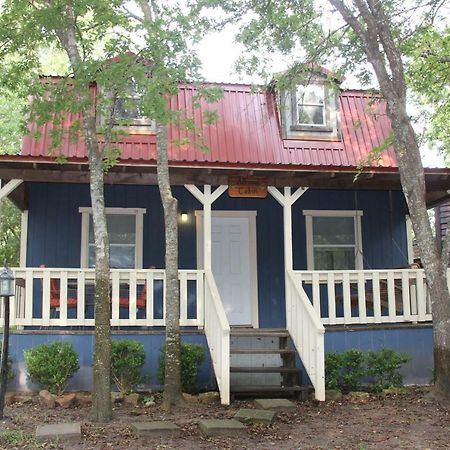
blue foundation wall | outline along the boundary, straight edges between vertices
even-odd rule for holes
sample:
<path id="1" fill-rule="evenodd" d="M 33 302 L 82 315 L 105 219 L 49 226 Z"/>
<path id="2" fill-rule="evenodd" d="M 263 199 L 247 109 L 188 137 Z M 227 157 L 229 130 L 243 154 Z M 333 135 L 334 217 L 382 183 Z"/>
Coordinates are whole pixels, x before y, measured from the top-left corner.
<path id="1" fill-rule="evenodd" d="M 293 205 L 293 239 L 294 269 L 306 269 L 306 234 L 303 210 L 363 210 L 362 228 L 364 263 L 366 269 L 401 267 L 407 264 L 407 247 L 405 217 L 407 211 L 403 195 L 400 191 L 323 190 L 310 189 Z M 79 207 L 90 207 L 89 186 L 80 184 L 29 183 L 29 212 L 27 254 L 27 266 L 34 267 L 44 264 L 50 267 L 80 267 L 81 219 Z M 257 262 L 260 327 L 285 327 L 283 228 L 282 207 L 269 195 L 264 199 L 230 198 L 225 192 L 213 205 L 213 210 L 253 210 L 257 212 Z M 164 268 L 164 229 L 162 207 L 157 186 L 105 185 L 105 202 L 107 207 L 145 208 L 143 246 L 143 267 Z M 189 215 L 188 223 L 179 223 L 179 264 L 182 269 L 197 268 L 195 210 L 202 210 L 202 206 L 184 187 L 176 186 L 173 191 L 179 202 L 179 211 L 186 211 Z M 35 309 L 36 318 L 41 313 Z"/>
<path id="2" fill-rule="evenodd" d="M 27 378 L 23 354 L 24 350 L 45 343 L 49 343 L 57 341 L 64 342 L 70 342 L 79 356 L 79 364 L 80 368 L 73 378 L 68 383 L 67 390 L 72 391 L 87 390 L 92 391 L 92 370 L 94 347 L 94 334 L 70 333 L 64 334 L 60 333 L 56 334 L 49 331 L 48 332 L 11 334 L 10 351 L 15 376 L 8 386 L 9 390 L 35 390 L 39 389 Z M 144 346 L 146 353 L 146 361 L 141 373 L 145 378 L 144 387 L 160 388 L 156 375 L 161 348 L 165 341 L 164 331 L 160 334 L 113 334 L 113 340 L 133 339 L 141 342 Z M 200 344 L 205 347 L 205 358 L 199 368 L 197 383 L 199 390 L 209 390 L 215 388 L 215 381 L 210 356 L 208 351 L 204 334 L 198 333 L 182 334 L 182 342 Z"/>
<path id="3" fill-rule="evenodd" d="M 344 331 L 327 330 L 325 334 L 325 352 L 335 351 L 339 353 L 349 349 L 356 348 L 364 351 L 375 350 L 384 347 L 407 353 L 411 358 L 410 362 L 404 365 L 402 369 L 405 384 L 428 384 L 432 378 L 433 356 L 432 352 L 433 344 L 432 327 L 417 327 L 403 328 L 394 329 L 376 329 Z M 9 384 L 9 390 L 38 390 L 36 386 L 27 379 L 23 354 L 24 350 L 42 344 L 56 341 L 71 342 L 75 350 L 79 355 L 80 369 L 69 382 L 67 387 L 68 391 L 87 390 L 92 390 L 92 358 L 94 347 L 94 334 L 73 333 L 69 334 L 46 332 L 36 332 L 30 331 L 11 335 L 10 350 L 15 377 Z M 156 375 L 160 350 L 165 340 L 164 334 L 151 333 L 153 334 L 131 333 L 123 334 L 113 333 L 113 339 L 133 339 L 143 342 L 147 357 L 142 373 L 147 379 L 144 387 L 159 388 Z M 199 368 L 197 383 L 200 390 L 206 390 L 215 389 L 215 380 L 209 353 L 207 349 L 205 336 L 200 333 L 190 333 L 182 335 L 183 342 L 195 343 L 205 346 L 205 359 Z M 301 367 L 299 360 L 297 367 Z M 308 382 L 305 376 L 304 382 Z"/>

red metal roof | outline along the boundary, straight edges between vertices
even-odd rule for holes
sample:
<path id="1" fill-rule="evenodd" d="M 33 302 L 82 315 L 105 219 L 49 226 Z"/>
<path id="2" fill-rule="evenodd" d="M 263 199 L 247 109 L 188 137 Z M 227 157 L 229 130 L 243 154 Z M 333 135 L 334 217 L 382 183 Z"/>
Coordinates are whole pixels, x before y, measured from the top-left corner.
<path id="1" fill-rule="evenodd" d="M 203 130 L 203 138 L 210 151 L 205 153 L 192 144 L 180 148 L 172 143 L 188 135 L 173 124 L 169 126 L 169 159 L 173 165 L 222 167 L 229 166 L 244 166 L 250 168 L 282 166 L 296 169 L 312 167 L 343 168 L 355 168 L 362 160 L 366 160 L 370 151 L 384 142 L 391 130 L 389 121 L 385 115 L 384 102 L 373 102 L 373 96 L 363 91 L 351 90 L 340 92 L 340 124 L 341 138 L 335 141 L 282 139 L 278 114 L 273 93 L 261 91 L 254 93 L 249 85 L 225 84 L 220 86 L 224 89 L 223 99 L 214 104 L 201 103 L 200 109 L 195 109 L 191 103 L 196 90 L 189 86 L 181 87 L 178 94 L 171 99 L 171 107 L 175 110 L 182 110 L 195 119 L 196 124 Z M 129 134 L 115 144 L 121 150 L 120 162 L 124 164 L 155 164 L 156 148 L 155 136 L 150 134 Z M 36 140 L 30 136 L 24 137 L 21 155 L 30 159 L 42 159 L 48 157 L 49 133 L 53 125 L 48 124 L 43 127 L 41 138 Z M 73 160 L 86 160 L 86 150 L 84 143 L 81 139 L 77 144 L 66 141 L 57 152 Z M 397 168 L 393 148 L 381 154 L 380 159 L 370 163 L 371 168 Z M 203 124 L 202 119 L 204 110 L 217 110 L 219 115 L 217 123 L 210 125 Z M 67 124 L 80 117 L 73 115 L 68 115 Z"/>

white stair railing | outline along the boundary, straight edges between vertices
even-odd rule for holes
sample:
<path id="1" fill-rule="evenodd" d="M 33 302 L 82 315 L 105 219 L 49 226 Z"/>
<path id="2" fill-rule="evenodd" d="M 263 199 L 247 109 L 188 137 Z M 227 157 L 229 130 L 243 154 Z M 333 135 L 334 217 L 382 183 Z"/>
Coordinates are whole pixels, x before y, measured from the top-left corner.
<path id="1" fill-rule="evenodd" d="M 204 293 L 205 297 L 204 316 L 204 327 L 210 353 L 219 390 L 222 404 L 227 405 L 230 403 L 230 328 L 212 272 L 205 270 L 205 288 Z"/>
<path id="2" fill-rule="evenodd" d="M 306 293 L 296 280 L 293 270 L 288 270 L 286 274 L 287 281 L 286 286 L 287 290 L 286 295 L 286 321 L 288 330 L 302 361 L 304 367 L 308 375 L 315 390 L 315 396 L 316 400 L 325 401 L 325 372 L 324 349 L 324 336 L 325 330 Z"/>

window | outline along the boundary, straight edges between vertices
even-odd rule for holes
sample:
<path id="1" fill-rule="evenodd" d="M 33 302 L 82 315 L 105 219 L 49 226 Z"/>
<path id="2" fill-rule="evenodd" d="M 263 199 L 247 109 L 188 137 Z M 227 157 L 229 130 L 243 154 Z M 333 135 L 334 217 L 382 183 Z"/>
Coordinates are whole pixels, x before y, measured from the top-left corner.
<path id="1" fill-rule="evenodd" d="M 307 250 L 307 262 L 308 270 L 342 270 L 363 269 L 362 251 L 361 222 L 362 211 L 333 211 L 319 210 L 317 211 L 304 211 L 306 226 Z"/>
<path id="2" fill-rule="evenodd" d="M 294 85 L 285 90 L 279 92 L 279 97 L 280 106 L 279 110 L 282 129 L 284 139 L 309 140 L 316 140 L 336 141 L 340 140 L 339 123 L 339 92 L 333 81 L 319 75 L 310 78 L 307 83 Z"/>
<path id="3" fill-rule="evenodd" d="M 143 215 L 146 210 L 138 208 L 106 208 L 107 222 L 110 244 L 110 264 L 111 268 L 137 269 L 142 268 L 143 226 Z M 95 254 L 94 237 L 92 217 L 92 208 L 79 208 L 82 215 L 81 254 L 81 267 L 95 267 Z"/>
<path id="4" fill-rule="evenodd" d="M 297 87 L 296 96 L 296 103 L 294 111 L 296 113 L 296 120 L 293 121 L 293 125 L 319 126 L 326 126 L 325 89 L 323 84 L 312 84 L 310 85 Z"/>
<path id="5" fill-rule="evenodd" d="M 141 95 L 131 83 L 128 87 L 128 94 L 116 99 L 114 107 L 114 128 L 118 130 L 125 130 L 129 133 L 133 134 L 134 133 L 151 134 L 155 133 L 155 125 L 154 121 L 144 116 L 144 115 L 140 107 L 140 99 Z M 99 124 L 104 126 L 106 119 L 100 113 L 99 118 Z"/>

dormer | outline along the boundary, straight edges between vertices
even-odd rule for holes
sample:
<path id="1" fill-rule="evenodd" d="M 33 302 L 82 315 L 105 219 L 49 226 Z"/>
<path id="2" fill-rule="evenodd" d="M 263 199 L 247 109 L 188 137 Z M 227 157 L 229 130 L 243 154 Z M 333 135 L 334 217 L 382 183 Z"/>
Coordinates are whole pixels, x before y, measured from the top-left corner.
<path id="1" fill-rule="evenodd" d="M 282 134 L 284 139 L 307 140 L 330 140 L 335 141 L 340 139 L 339 126 L 340 121 L 339 114 L 339 88 L 336 80 L 322 72 L 304 78 L 279 89 L 279 100 Z"/>

